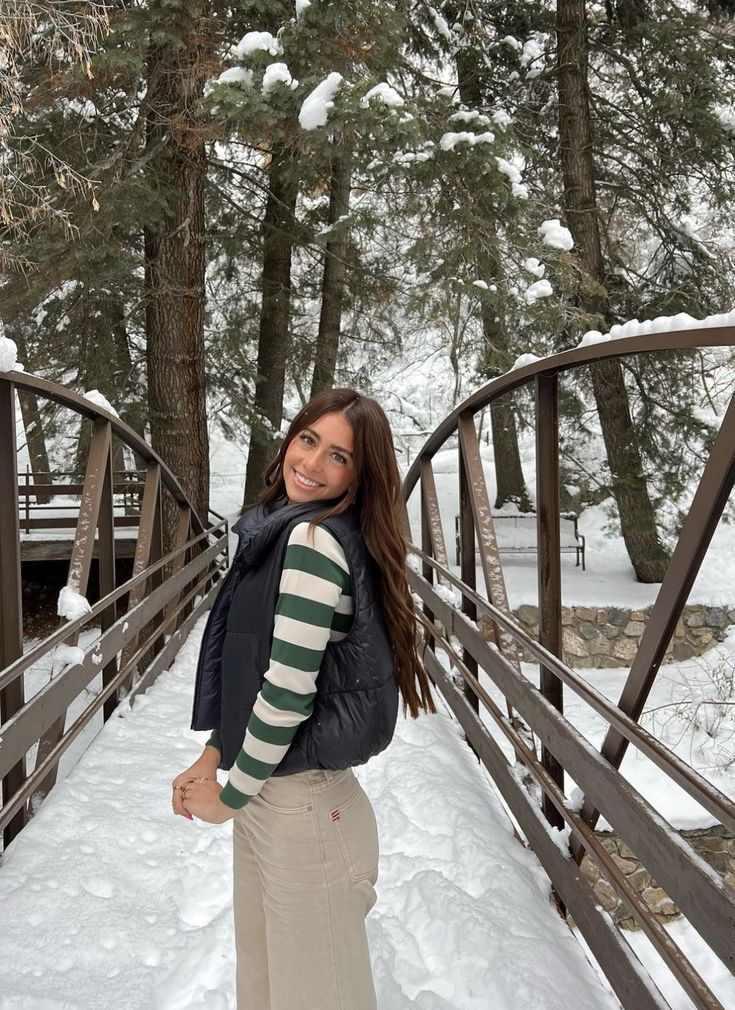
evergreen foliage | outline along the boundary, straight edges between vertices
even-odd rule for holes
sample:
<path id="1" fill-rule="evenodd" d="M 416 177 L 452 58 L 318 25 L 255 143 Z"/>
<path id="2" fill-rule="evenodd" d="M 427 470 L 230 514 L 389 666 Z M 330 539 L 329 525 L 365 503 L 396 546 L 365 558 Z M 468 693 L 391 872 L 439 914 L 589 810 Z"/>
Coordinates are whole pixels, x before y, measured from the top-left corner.
<path id="1" fill-rule="evenodd" d="M 735 97 L 731 4 L 721 1 L 632 0 L 587 4 L 592 148 L 604 271 L 599 281 L 580 268 L 578 250 L 548 245 L 539 229 L 549 219 L 564 222 L 554 4 L 548 2 L 324 0 L 294 6 L 291 0 L 204 0 L 195 5 L 108 3 L 109 31 L 88 35 L 89 55 L 80 61 L 42 41 L 17 49 L 12 66 L 19 110 L 5 139 L 19 192 L 42 192 L 44 212 L 4 223 L 5 274 L 0 281 L 0 312 L 10 336 L 24 342 L 27 368 L 81 390 L 97 387 L 131 424 L 146 435 L 148 396 L 144 230 L 165 221 L 176 198 L 153 170 L 146 128 L 150 59 L 156 48 L 182 46 L 194 31 L 202 46 L 203 97 L 192 95 L 191 118 L 205 147 L 206 312 L 204 330 L 210 422 L 244 444 L 260 424 L 267 448 L 286 414 L 309 397 L 314 373 L 326 263 L 336 247 L 343 265 L 335 384 L 355 383 L 370 391 L 376 374 L 407 347 L 441 348 L 454 373 L 454 401 L 528 352 L 539 355 L 575 346 L 584 330 L 684 311 L 697 318 L 732 306 Z M 712 357 L 684 354 L 626 360 L 623 374 L 652 504 L 670 529 L 679 519 L 682 494 L 713 436 L 709 420 L 692 406 Z M 258 354 L 263 339 L 265 210 L 282 192 L 293 195 L 293 212 L 286 215 L 289 251 L 283 391 L 267 417 L 258 401 Z M 608 497 L 612 486 L 589 382 L 580 375 L 562 385 L 564 504 L 579 509 Z M 350 157 L 349 212 L 330 222 L 330 180 L 341 156 Z M 493 422 L 510 440 L 533 420 L 531 398 L 519 396 Z M 305 100 L 336 73 L 341 77 L 317 126 L 300 121 Z M 530 503 L 520 475 L 504 500 L 525 508 Z M 410 402 L 399 407 L 420 426 L 429 423 Z M 77 446 L 70 442 L 67 463 L 73 467 Z"/>

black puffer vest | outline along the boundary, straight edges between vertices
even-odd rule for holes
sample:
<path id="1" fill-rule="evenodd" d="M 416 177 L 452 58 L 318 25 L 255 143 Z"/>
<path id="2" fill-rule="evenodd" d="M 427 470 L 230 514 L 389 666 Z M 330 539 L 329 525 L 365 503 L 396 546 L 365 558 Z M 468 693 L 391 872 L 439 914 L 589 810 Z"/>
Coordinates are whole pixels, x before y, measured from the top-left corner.
<path id="1" fill-rule="evenodd" d="M 197 669 L 192 722 L 193 730 L 219 729 L 221 744 L 221 768 L 232 766 L 243 743 L 246 726 L 269 663 L 276 605 L 285 550 L 293 527 L 323 511 L 325 503 L 281 504 L 270 511 L 259 506 L 247 511 L 233 527 L 240 540 L 236 556 L 210 611 L 202 641 Z M 398 696 L 392 652 L 384 623 L 377 568 L 364 543 L 354 507 L 323 523 L 340 542 L 350 568 L 354 609 L 354 621 L 345 639 L 327 645 L 316 682 L 317 691 L 312 715 L 299 726 L 289 750 L 273 774 L 282 775 L 315 768 L 339 769 L 361 764 L 384 749 L 392 738 L 397 718 Z"/>

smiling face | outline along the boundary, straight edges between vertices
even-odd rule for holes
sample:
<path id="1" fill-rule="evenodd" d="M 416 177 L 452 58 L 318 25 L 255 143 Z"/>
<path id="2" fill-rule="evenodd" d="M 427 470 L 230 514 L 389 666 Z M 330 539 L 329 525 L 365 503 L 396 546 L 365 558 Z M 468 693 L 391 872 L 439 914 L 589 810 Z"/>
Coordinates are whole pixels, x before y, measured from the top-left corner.
<path id="1" fill-rule="evenodd" d="M 307 502 L 340 497 L 350 486 L 356 474 L 353 457 L 353 428 L 341 410 L 326 413 L 298 432 L 287 448 L 284 458 L 283 475 L 287 496 L 290 502 Z"/>

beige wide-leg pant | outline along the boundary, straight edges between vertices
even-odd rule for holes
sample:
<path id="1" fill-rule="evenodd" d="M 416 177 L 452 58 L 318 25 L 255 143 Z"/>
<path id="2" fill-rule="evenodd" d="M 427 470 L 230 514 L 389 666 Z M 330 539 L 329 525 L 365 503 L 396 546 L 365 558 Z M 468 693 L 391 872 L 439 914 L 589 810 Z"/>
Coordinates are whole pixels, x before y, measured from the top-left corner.
<path id="1" fill-rule="evenodd" d="M 364 920 L 377 899 L 374 887 L 378 873 L 378 838 L 374 811 L 351 769 L 340 771 L 311 770 L 268 779 L 260 793 L 234 817 L 234 911 L 237 964 L 237 1010 L 377 1010 Z"/>

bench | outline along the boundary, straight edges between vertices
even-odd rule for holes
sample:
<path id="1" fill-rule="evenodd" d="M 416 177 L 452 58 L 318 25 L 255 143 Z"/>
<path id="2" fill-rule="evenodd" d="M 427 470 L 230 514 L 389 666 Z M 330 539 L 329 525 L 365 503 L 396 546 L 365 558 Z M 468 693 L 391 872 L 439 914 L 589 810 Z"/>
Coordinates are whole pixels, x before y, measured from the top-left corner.
<path id="1" fill-rule="evenodd" d="M 514 514 L 500 513 L 492 516 L 495 530 L 499 553 L 538 553 L 536 514 Z M 576 514 L 563 512 L 560 517 L 560 553 L 575 553 L 577 566 L 581 565 L 583 572 L 585 568 L 585 538 L 578 531 Z M 455 518 L 455 564 L 460 565 L 460 518 L 458 514 Z"/>

